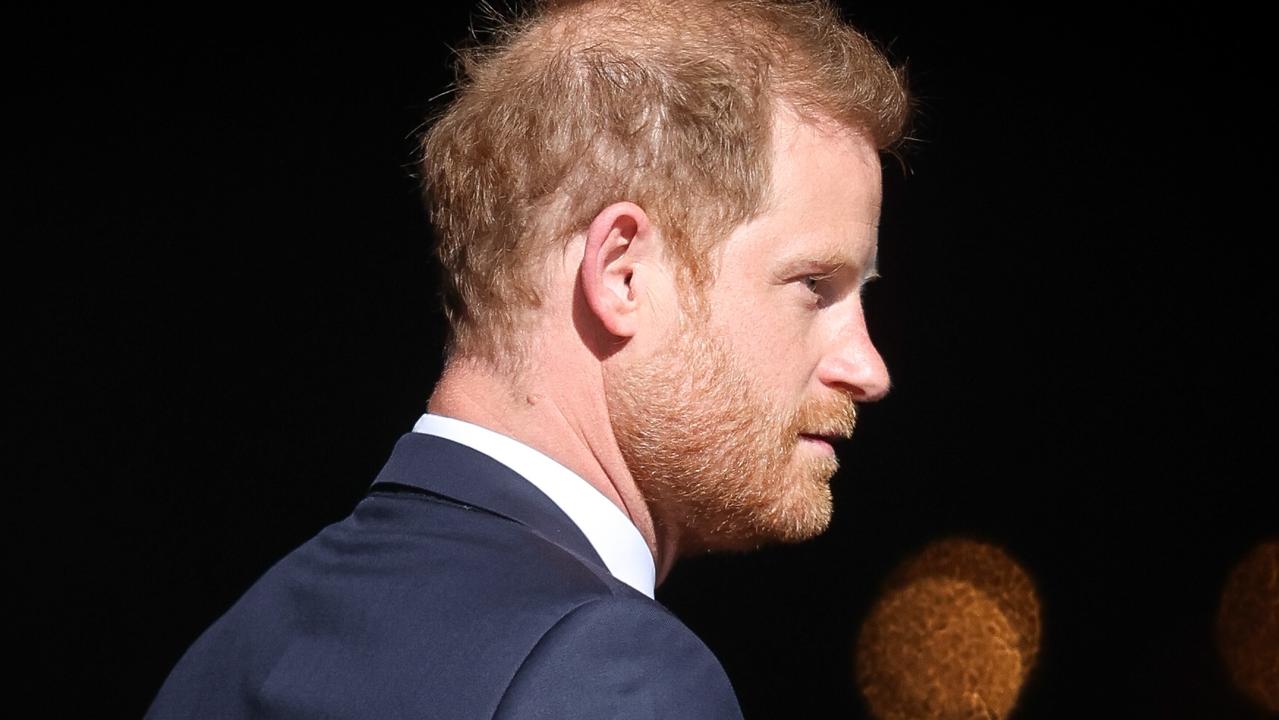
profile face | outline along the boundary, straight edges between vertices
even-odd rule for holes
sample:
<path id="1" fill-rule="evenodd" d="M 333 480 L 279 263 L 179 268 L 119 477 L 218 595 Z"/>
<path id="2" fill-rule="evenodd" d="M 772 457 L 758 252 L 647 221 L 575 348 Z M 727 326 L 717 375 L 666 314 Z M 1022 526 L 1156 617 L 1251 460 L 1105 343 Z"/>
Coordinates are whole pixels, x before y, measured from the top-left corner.
<path id="1" fill-rule="evenodd" d="M 856 403 L 874 401 L 888 392 L 888 372 L 866 329 L 861 300 L 862 286 L 874 272 L 877 230 L 882 191 L 878 155 L 871 143 L 849 132 L 813 126 L 783 113 L 774 132 L 772 193 L 764 211 L 736 229 L 715 253 L 716 281 L 706 292 L 706 318 L 683 317 L 659 352 L 608 376 L 608 399 L 619 446 L 635 479 L 662 521 L 679 525 L 685 549 L 747 548 L 769 541 L 798 541 L 821 533 L 829 524 L 832 508 L 829 481 L 838 465 L 830 440 L 852 435 Z"/>

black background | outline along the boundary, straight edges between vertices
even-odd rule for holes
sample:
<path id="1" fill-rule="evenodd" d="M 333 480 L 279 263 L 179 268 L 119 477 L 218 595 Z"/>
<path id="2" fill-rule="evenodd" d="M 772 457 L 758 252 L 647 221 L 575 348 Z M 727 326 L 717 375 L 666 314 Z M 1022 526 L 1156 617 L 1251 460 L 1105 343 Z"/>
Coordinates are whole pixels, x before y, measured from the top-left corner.
<path id="1" fill-rule="evenodd" d="M 968 7 L 849 7 L 849 17 L 907 65 L 920 105 L 905 170 L 887 160 L 879 280 L 868 289 L 868 320 L 896 384 L 888 400 L 866 409 L 835 485 L 837 512 L 831 532 L 807 544 L 683 562 L 658 594 L 723 660 L 748 717 L 867 717 L 850 675 L 855 633 L 893 565 L 935 539 L 962 535 L 1000 544 L 1033 576 L 1045 609 L 1040 660 L 1020 699 L 1017 717 L 1260 717 L 1232 692 L 1212 648 L 1212 618 L 1226 573 L 1248 550 L 1279 530 L 1270 463 L 1276 394 L 1271 192 L 1273 86 L 1257 19 L 1224 7 L 1127 13 L 1077 6 L 1014 12 Z M 420 414 L 439 367 L 441 334 L 427 226 L 412 175 L 415 131 L 451 78 L 449 45 L 465 37 L 468 6 L 395 15 L 347 10 L 272 18 L 210 11 L 141 16 L 52 14 L 12 19 L 4 33 L 10 122 L 5 284 L 18 364 L 7 444 L 16 463 L 9 554 L 26 691 L 48 708 L 88 701 L 100 716 L 140 716 L 181 652 L 277 558 L 352 508 L 398 438 Z"/>

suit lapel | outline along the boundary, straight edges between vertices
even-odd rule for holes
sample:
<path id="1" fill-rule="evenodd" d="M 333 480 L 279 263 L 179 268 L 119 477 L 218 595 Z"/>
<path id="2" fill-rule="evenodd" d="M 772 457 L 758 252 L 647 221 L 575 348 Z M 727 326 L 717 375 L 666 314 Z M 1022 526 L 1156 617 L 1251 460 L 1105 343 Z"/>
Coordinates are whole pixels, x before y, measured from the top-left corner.
<path id="1" fill-rule="evenodd" d="M 583 533 L 562 510 L 533 484 L 509 468 L 490 457 L 464 445 L 436 436 L 413 432 L 403 435 L 397 442 L 391 456 L 374 481 L 373 486 L 387 483 L 411 486 L 446 497 L 457 502 L 477 507 L 524 525 L 548 540 L 607 572 L 605 565 Z"/>

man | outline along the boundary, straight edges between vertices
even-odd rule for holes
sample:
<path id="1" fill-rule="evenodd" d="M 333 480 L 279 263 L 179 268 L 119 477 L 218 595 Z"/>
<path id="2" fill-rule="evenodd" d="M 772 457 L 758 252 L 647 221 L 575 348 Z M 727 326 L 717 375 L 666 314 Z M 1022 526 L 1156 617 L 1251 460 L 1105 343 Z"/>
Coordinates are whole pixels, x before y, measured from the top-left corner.
<path id="1" fill-rule="evenodd" d="M 852 434 L 856 403 L 876 400 L 888 390 L 888 374 L 866 331 L 859 291 L 874 272 L 881 187 L 878 153 L 900 137 L 906 109 L 905 88 L 882 56 L 823 3 L 710 0 L 675 2 L 550 2 L 498 31 L 494 45 L 465 54 L 459 92 L 423 140 L 423 168 L 443 272 L 444 306 L 452 331 L 445 370 L 414 433 L 402 437 L 367 497 L 346 520 L 331 526 L 276 565 L 188 651 L 156 698 L 151 717 L 739 718 L 732 687 L 710 651 L 651 597 L 681 554 L 806 539 L 826 529 L 831 513 L 830 478 L 837 465 L 830 441 Z"/>

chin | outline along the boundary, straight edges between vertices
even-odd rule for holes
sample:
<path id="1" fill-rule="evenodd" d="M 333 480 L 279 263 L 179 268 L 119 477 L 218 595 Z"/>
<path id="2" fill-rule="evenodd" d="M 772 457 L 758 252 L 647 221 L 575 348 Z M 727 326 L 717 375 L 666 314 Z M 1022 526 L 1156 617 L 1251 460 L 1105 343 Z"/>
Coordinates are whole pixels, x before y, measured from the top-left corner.
<path id="1" fill-rule="evenodd" d="M 801 542 L 815 537 L 825 532 L 830 525 L 833 513 L 833 499 L 830 482 L 838 467 L 837 460 L 831 455 L 822 454 L 815 457 L 804 458 L 798 471 L 787 486 L 789 492 L 783 495 L 772 515 L 773 535 L 778 542 Z"/>
<path id="2" fill-rule="evenodd" d="M 798 543 L 818 537 L 829 528 L 833 513 L 833 500 L 829 481 L 834 472 L 835 462 L 829 457 L 805 463 L 804 471 L 791 476 L 784 492 L 778 495 L 774 483 L 769 495 L 756 495 L 757 502 L 752 505 L 739 507 L 696 533 L 702 549 L 713 551 L 741 551 L 755 549 L 765 545 Z"/>
<path id="3" fill-rule="evenodd" d="M 784 544 L 796 544 L 818 537 L 828 529 L 831 517 L 830 513 L 815 510 L 801 520 L 765 526 L 757 526 L 738 532 L 727 534 L 723 532 L 703 537 L 704 541 L 700 543 L 694 543 L 690 549 L 708 552 L 743 552 L 755 550 L 766 546 Z"/>
<path id="4" fill-rule="evenodd" d="M 800 508 L 792 508 L 780 516 L 771 533 L 772 541 L 782 543 L 797 543 L 812 539 L 822 534 L 829 528 L 833 513 L 833 505 L 828 486 L 820 497 L 811 498 Z"/>

